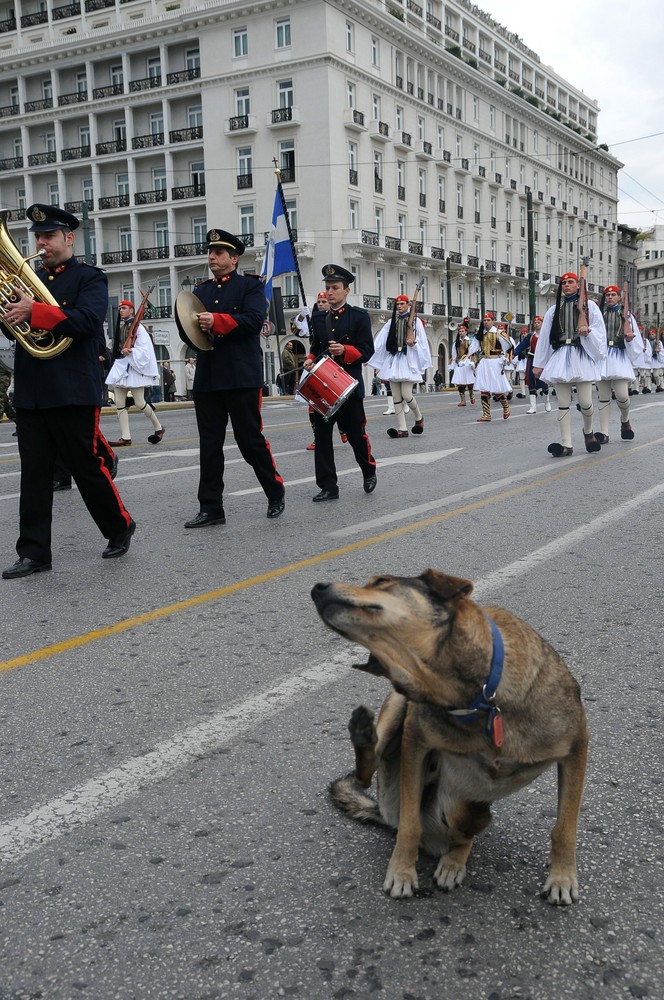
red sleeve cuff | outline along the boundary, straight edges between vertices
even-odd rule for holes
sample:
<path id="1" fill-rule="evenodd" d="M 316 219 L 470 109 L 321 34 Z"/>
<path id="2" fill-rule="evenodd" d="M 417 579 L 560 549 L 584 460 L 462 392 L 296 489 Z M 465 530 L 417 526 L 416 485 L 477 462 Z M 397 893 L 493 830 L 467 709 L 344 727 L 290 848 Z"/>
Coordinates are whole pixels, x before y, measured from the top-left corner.
<path id="1" fill-rule="evenodd" d="M 360 351 L 356 348 L 350 345 L 346 345 L 344 354 L 343 359 L 343 363 L 348 365 L 361 359 L 362 355 Z"/>
<path id="2" fill-rule="evenodd" d="M 235 329 L 238 325 L 237 321 L 229 314 L 224 314 L 214 313 L 214 319 L 212 331 L 213 335 L 221 336 L 229 333 Z"/>
<path id="3" fill-rule="evenodd" d="M 32 328 L 36 330 L 46 330 L 50 331 L 67 317 L 58 306 L 54 306 L 44 303 L 34 302 L 32 310 L 32 314 L 30 322 Z"/>

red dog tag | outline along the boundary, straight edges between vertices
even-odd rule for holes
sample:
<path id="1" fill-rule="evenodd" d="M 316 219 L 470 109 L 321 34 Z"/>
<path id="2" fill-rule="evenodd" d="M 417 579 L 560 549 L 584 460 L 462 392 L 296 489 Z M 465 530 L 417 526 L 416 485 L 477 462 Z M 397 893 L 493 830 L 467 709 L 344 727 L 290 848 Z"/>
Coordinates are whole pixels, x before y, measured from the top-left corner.
<path id="1" fill-rule="evenodd" d="M 494 715 L 492 721 L 492 738 L 495 746 L 499 748 L 503 745 L 504 735 L 502 716 L 498 710 Z"/>

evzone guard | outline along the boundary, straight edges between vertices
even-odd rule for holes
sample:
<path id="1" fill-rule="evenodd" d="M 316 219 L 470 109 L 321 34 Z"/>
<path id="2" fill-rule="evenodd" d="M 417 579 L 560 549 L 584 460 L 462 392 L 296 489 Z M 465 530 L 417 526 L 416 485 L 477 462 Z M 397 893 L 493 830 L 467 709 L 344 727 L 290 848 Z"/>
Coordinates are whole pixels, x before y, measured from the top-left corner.
<path id="1" fill-rule="evenodd" d="M 613 392 L 620 414 L 620 431 L 622 440 L 631 440 L 635 437 L 630 422 L 630 409 L 629 386 L 634 377 L 634 366 L 638 364 L 641 353 L 640 344 L 640 334 L 636 320 L 630 311 L 628 291 L 625 284 L 622 295 L 618 285 L 608 285 L 604 290 L 600 305 L 606 332 L 607 353 L 601 364 L 601 374 L 598 383 L 600 432 L 594 435 L 601 444 L 609 444 L 609 422 L 611 398 Z"/>
<path id="2" fill-rule="evenodd" d="M 592 386 L 600 377 L 601 369 L 600 364 L 606 354 L 606 332 L 602 315 L 597 305 L 586 296 L 585 264 L 580 277 L 571 271 L 563 274 L 558 290 L 557 301 L 545 314 L 533 361 L 533 375 L 556 388 L 560 441 L 549 444 L 548 451 L 554 457 L 567 457 L 573 455 L 570 410 L 573 384 L 575 384 L 583 420 L 584 444 L 589 453 L 600 451 L 602 445 L 593 432 L 593 415 Z"/>
<path id="3" fill-rule="evenodd" d="M 374 353 L 367 363 L 378 371 L 381 379 L 390 383 L 398 428 L 388 428 L 387 433 L 391 438 L 406 438 L 409 434 L 406 424 L 405 413 L 406 406 L 412 410 L 415 417 L 412 433 L 418 435 L 423 434 L 424 420 L 418 404 L 414 397 L 413 388 L 415 384 L 421 382 L 423 373 L 433 364 L 423 323 L 416 315 L 417 294 L 422 286 L 422 281 L 417 286 L 411 303 L 407 295 L 401 294 L 396 297 L 391 318 L 376 335 Z"/>
<path id="4" fill-rule="evenodd" d="M 468 332 L 468 327 L 464 324 L 460 324 L 452 349 L 452 364 L 448 367 L 452 374 L 452 383 L 459 392 L 460 400 L 457 406 L 462 407 L 466 406 L 465 394 L 468 389 L 470 403 L 474 405 L 475 401 L 474 385 L 475 381 L 475 370 L 473 361 L 470 354 L 471 339 Z"/>
<path id="5" fill-rule="evenodd" d="M 533 372 L 533 359 L 543 320 L 541 316 L 536 316 L 532 324 L 532 331 L 526 331 L 524 336 L 515 349 L 515 356 L 522 356 L 526 362 L 525 373 L 525 381 L 528 388 L 530 405 L 526 413 L 533 414 L 537 412 L 537 391 L 544 395 L 545 403 L 545 411 L 549 412 L 552 408 L 549 396 L 549 389 L 546 383 L 534 377 Z"/>
<path id="6" fill-rule="evenodd" d="M 494 326 L 492 313 L 486 313 L 472 342 L 469 353 L 477 362 L 475 373 L 475 389 L 480 392 L 482 407 L 482 415 L 478 418 L 478 422 L 491 422 L 490 402 L 492 397 L 501 404 L 503 411 L 503 419 L 508 419 L 510 415 L 510 397 L 513 389 L 504 373 L 507 354 L 512 348 L 511 341 Z"/>

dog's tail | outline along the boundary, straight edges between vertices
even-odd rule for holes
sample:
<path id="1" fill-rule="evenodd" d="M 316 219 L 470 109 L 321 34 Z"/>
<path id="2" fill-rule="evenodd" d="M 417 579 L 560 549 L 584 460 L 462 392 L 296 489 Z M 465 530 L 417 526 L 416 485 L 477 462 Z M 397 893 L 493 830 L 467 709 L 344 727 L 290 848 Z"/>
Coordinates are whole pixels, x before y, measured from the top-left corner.
<path id="1" fill-rule="evenodd" d="M 329 787 L 330 796 L 334 804 L 341 810 L 360 822 L 370 822 L 385 826 L 389 826 L 381 815 L 378 804 L 375 799 L 370 796 L 359 782 L 353 771 L 347 775 L 332 782 Z"/>

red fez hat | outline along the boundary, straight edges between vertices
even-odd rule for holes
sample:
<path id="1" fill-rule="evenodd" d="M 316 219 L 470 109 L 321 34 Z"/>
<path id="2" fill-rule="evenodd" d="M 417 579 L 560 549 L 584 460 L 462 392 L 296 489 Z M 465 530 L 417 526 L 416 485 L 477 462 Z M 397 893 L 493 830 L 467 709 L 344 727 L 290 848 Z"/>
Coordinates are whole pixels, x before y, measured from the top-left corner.
<path id="1" fill-rule="evenodd" d="M 119 304 L 120 307 L 125 306 L 131 308 L 132 310 L 134 309 L 134 305 L 132 301 L 128 300 L 121 300 Z"/>
<path id="2" fill-rule="evenodd" d="M 614 285 L 609 285 L 605 287 L 605 293 L 607 293 L 612 292 L 616 294 L 620 294 L 620 290 L 618 286 Z"/>
<path id="3" fill-rule="evenodd" d="M 579 280 L 577 274 L 572 272 L 567 272 L 561 276 L 561 283 L 567 279 L 571 279 L 575 281 Z"/>
<path id="4" fill-rule="evenodd" d="M 318 291 L 317 299 L 320 300 L 327 300 L 327 293 L 324 291 L 320 291 L 319 293 Z"/>
<path id="5" fill-rule="evenodd" d="M 543 322 L 543 317 L 539 316 L 536 316 L 534 319 L 534 321 L 538 321 Z"/>
<path id="6" fill-rule="evenodd" d="M 409 298 L 406 294 L 401 294 L 396 297 L 395 301 L 398 302 L 409 302 Z"/>
<path id="7" fill-rule="evenodd" d="M 484 315 L 486 319 L 494 319 L 494 314 L 491 312 L 486 311 Z"/>

